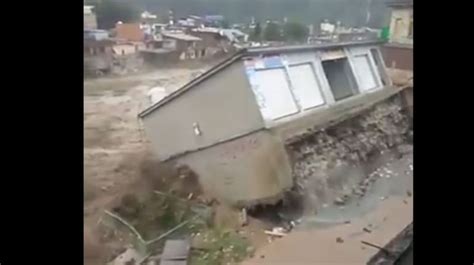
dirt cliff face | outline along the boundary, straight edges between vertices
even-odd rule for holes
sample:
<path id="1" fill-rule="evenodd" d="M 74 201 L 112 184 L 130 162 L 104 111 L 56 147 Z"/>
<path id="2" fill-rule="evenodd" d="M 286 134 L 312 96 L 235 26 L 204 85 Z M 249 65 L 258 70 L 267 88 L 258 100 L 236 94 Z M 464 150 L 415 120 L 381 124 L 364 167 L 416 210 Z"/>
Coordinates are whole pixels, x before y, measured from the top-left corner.
<path id="1" fill-rule="evenodd" d="M 402 105 L 398 97 L 394 97 L 378 104 L 357 116 L 330 127 L 313 133 L 295 141 L 290 140 L 286 147 L 292 160 L 293 168 L 293 175 L 295 182 L 295 190 L 305 198 L 305 208 L 314 211 L 323 204 L 333 200 L 342 193 L 359 192 L 356 183 L 363 183 L 370 174 L 368 167 L 369 162 L 382 153 L 401 145 L 409 142 L 412 134 L 409 119 L 402 109 Z"/>

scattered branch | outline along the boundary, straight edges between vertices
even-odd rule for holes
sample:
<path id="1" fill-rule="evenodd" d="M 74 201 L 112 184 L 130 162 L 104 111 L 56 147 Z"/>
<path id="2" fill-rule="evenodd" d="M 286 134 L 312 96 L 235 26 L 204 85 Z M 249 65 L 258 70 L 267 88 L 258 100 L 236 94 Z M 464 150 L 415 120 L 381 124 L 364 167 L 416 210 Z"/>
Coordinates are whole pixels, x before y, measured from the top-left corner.
<path id="1" fill-rule="evenodd" d="M 373 247 L 374 248 L 378 249 L 384 253 L 388 256 L 393 256 L 393 253 L 392 253 L 386 249 L 382 247 L 376 245 L 369 242 L 363 241 L 361 241 L 362 244 Z"/>
<path id="2" fill-rule="evenodd" d="M 111 217 L 117 220 L 121 223 L 125 225 L 128 229 L 132 231 L 135 235 L 141 242 L 142 243 L 146 243 L 146 242 L 137 230 L 130 224 L 122 218 L 119 216 L 107 210 L 104 211 L 104 212 Z"/>
<path id="3" fill-rule="evenodd" d="M 179 224 L 173 228 L 161 235 L 154 239 L 150 240 L 144 243 L 147 245 L 157 242 L 162 239 L 169 235 L 183 226 L 187 224 L 191 221 L 196 218 L 196 216 L 192 218 Z"/>

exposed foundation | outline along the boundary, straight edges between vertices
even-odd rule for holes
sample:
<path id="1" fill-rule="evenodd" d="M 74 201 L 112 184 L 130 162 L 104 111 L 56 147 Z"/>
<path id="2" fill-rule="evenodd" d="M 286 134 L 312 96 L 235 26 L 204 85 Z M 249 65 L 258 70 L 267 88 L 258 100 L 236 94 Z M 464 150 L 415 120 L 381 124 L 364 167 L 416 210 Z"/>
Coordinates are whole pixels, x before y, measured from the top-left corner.
<path id="1" fill-rule="evenodd" d="M 320 208 L 324 203 L 331 203 L 338 198 L 347 198 L 351 196 L 362 196 L 369 185 L 377 176 L 373 174 L 369 165 L 371 160 L 375 159 L 382 153 L 393 149 L 398 152 L 397 146 L 402 146 L 410 141 L 411 133 L 409 118 L 402 110 L 401 102 L 399 97 L 394 97 L 379 104 L 355 117 L 332 126 L 295 139 L 290 139 L 286 147 L 292 163 L 292 171 L 295 185 L 293 190 L 304 198 L 304 207 L 306 211 L 313 212 Z"/>
<path id="2" fill-rule="evenodd" d="M 257 132 L 192 153 L 187 154 L 176 159 L 176 163 L 188 165 L 199 177 L 199 182 L 206 193 L 228 203 L 233 205 L 249 207 L 258 204 L 273 204 L 282 199 L 283 191 L 288 190 L 292 187 L 291 171 L 288 156 L 280 139 L 264 129 Z"/>
<path id="3" fill-rule="evenodd" d="M 400 95 L 393 95 L 358 113 L 334 123 L 316 124 L 317 129 L 307 129 L 304 134 L 299 133 L 285 139 L 276 131 L 262 130 L 194 152 L 183 155 L 173 161 L 190 167 L 196 174 L 205 193 L 226 203 L 241 207 L 251 207 L 261 204 L 275 204 L 283 200 L 282 211 L 286 208 L 301 210 L 312 214 L 324 204 L 331 203 L 339 197 L 361 196 L 367 189 L 367 185 L 375 180 L 372 163 L 383 153 L 391 150 L 409 143 L 412 135 L 410 117 L 405 113 L 403 99 Z"/>

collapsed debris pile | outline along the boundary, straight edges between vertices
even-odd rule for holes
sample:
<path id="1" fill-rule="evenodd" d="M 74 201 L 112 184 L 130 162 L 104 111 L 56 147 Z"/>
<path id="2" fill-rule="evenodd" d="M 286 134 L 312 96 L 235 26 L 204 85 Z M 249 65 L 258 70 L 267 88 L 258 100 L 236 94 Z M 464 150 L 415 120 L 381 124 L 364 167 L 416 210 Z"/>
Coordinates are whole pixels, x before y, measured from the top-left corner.
<path id="1" fill-rule="evenodd" d="M 334 203 L 342 205 L 350 195 L 363 196 L 369 186 L 380 174 L 360 170 L 360 165 L 376 155 L 405 143 L 412 134 L 408 117 L 403 113 L 400 102 L 396 98 L 381 103 L 366 112 L 328 128 L 317 131 L 302 137 L 289 140 L 287 146 L 288 151 L 293 161 L 293 175 L 296 192 L 311 200 L 316 201 L 316 209 L 321 202 L 335 198 L 342 189 L 344 194 L 336 199 Z M 359 181 L 359 185 L 353 185 L 351 190 L 347 190 L 347 185 Z"/>

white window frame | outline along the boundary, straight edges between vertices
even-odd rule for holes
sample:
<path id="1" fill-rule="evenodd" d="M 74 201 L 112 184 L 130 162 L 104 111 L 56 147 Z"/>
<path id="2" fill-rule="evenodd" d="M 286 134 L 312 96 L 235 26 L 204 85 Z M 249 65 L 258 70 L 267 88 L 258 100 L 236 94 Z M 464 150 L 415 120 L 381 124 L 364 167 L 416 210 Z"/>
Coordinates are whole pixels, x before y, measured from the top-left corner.
<path id="1" fill-rule="evenodd" d="M 300 112 L 308 111 L 317 108 L 322 107 L 328 104 L 328 100 L 326 95 L 322 87 L 323 87 L 323 83 L 319 78 L 316 72 L 315 65 L 312 61 L 301 61 L 299 62 L 294 62 L 286 64 L 285 66 L 288 78 L 290 84 L 290 88 L 292 91 L 293 98 L 295 101 L 298 107 Z M 295 89 L 290 73 L 290 67 L 294 67 L 302 65 L 309 65 L 310 68 L 316 83 L 318 87 L 315 88 L 319 90 L 319 91 L 323 99 L 323 104 L 309 107 L 305 108 L 303 107 L 295 95 L 294 90 Z"/>
<path id="2" fill-rule="evenodd" d="M 289 54 L 285 55 L 285 60 L 290 62 L 284 65 L 286 67 L 289 65 L 299 64 L 312 63 L 313 69 L 316 79 L 320 86 L 320 90 L 325 100 L 325 104 L 318 107 L 326 107 L 335 103 L 336 102 L 333 95 L 328 82 L 325 75 L 324 70 L 321 63 L 321 51 L 309 52 L 298 54 Z"/>
<path id="3" fill-rule="evenodd" d="M 382 75 L 386 77 L 387 81 L 386 79 L 387 83 L 386 86 L 392 86 L 393 84 L 391 79 L 387 71 L 386 64 L 381 51 L 379 47 L 375 46 L 372 46 L 368 48 L 368 49 L 374 63 L 374 65 L 377 69 L 377 73 L 379 76 L 381 84 L 383 87 L 382 80 Z M 379 58 L 381 65 L 382 70 L 378 68 L 375 63 L 375 58 L 373 58 L 371 50 L 375 50 L 378 58 Z M 379 72 L 382 71 L 383 71 L 383 73 Z"/>
<path id="4" fill-rule="evenodd" d="M 338 101 L 337 102 L 332 91 L 328 80 L 322 64 L 323 61 L 334 60 L 334 59 L 332 59 L 322 60 L 323 51 L 318 51 L 316 54 L 316 58 L 317 66 L 321 80 L 324 85 L 322 89 L 326 95 L 329 95 L 328 98 L 329 99 L 328 104 L 330 106 L 336 104 L 341 101 L 345 100 L 347 99 L 343 99 Z M 343 49 L 343 54 L 344 52 L 345 56 L 336 58 L 335 59 L 343 59 L 343 58 L 347 59 L 351 71 L 354 76 L 357 87 L 355 92 L 353 96 L 346 98 L 349 99 L 360 94 L 359 82 L 355 73 L 353 63 L 350 57 L 350 55 L 347 49 Z"/>
<path id="5" fill-rule="evenodd" d="M 278 117 L 264 117 L 265 120 L 272 122 L 277 121 L 286 117 L 290 116 L 295 115 L 301 112 L 301 109 L 299 105 L 297 100 L 296 100 L 292 90 L 290 81 L 286 66 L 282 66 L 280 67 L 273 67 L 261 69 L 255 69 L 255 73 L 271 70 L 279 70 L 277 69 L 283 70 L 285 80 L 286 80 L 288 87 L 289 92 L 291 96 L 290 99 L 296 107 L 296 111 L 291 113 L 286 114 Z M 261 113 L 261 108 L 260 111 Z M 262 115 L 263 117 L 263 112 Z"/>
<path id="6" fill-rule="evenodd" d="M 376 91 L 383 87 L 381 77 L 377 67 L 370 51 L 370 47 L 366 47 L 362 48 L 345 48 L 349 63 L 355 76 L 356 81 L 358 86 L 359 93 L 368 93 Z M 363 91 L 360 89 L 362 83 L 361 78 L 356 69 L 354 62 L 354 56 L 367 56 L 369 60 L 369 66 L 375 79 L 376 87 L 372 89 Z"/>

